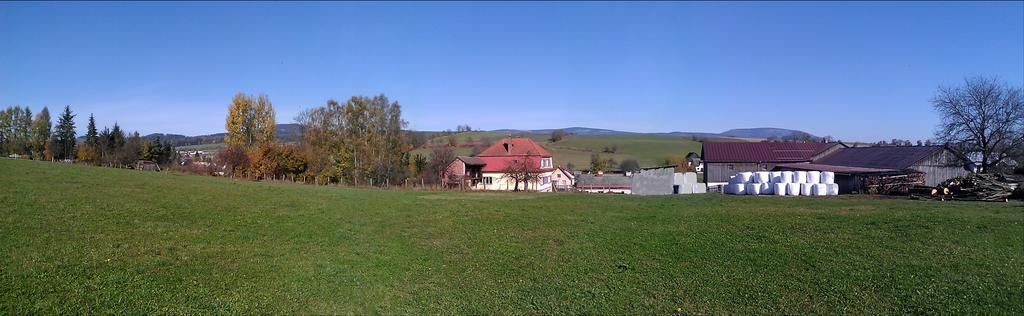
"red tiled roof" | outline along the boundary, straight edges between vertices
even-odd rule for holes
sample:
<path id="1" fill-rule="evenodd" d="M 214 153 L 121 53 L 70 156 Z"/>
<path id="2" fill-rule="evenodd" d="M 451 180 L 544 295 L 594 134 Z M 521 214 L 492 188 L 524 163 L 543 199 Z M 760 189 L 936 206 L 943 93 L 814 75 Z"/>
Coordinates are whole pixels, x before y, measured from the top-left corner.
<path id="1" fill-rule="evenodd" d="M 480 172 L 491 172 L 489 173 L 503 172 L 511 164 L 515 161 L 522 159 L 529 159 L 533 161 L 534 166 L 538 168 L 538 171 L 543 172 L 554 170 L 549 168 L 540 169 L 541 163 L 539 156 L 531 156 L 527 157 L 519 156 L 506 156 L 502 157 L 475 157 L 478 159 L 482 160 L 484 165 Z"/>
<path id="2" fill-rule="evenodd" d="M 794 162 L 809 161 L 817 154 L 833 146 L 839 146 L 839 143 L 790 143 L 768 142 L 704 142 L 702 146 L 702 157 L 705 162 Z"/>
<path id="3" fill-rule="evenodd" d="M 551 155 L 542 147 L 530 138 L 503 138 L 495 143 L 485 150 L 476 156 L 479 157 L 491 157 L 514 156 L 528 156 L 551 157 Z"/>

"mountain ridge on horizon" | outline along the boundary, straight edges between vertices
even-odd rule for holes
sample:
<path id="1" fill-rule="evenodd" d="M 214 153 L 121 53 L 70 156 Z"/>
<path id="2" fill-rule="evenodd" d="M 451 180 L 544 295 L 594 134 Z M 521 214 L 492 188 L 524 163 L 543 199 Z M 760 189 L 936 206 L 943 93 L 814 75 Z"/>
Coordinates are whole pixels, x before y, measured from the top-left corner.
<path id="1" fill-rule="evenodd" d="M 503 129 L 487 130 L 483 132 L 495 132 L 521 134 L 548 134 L 556 130 L 562 130 L 569 134 L 585 136 L 640 135 L 651 135 L 685 137 L 734 138 L 752 138 L 757 139 L 780 138 L 791 136 L 808 136 L 815 139 L 819 137 L 803 131 L 791 129 L 769 127 L 743 128 L 730 129 L 720 133 L 706 132 L 685 132 L 681 131 L 663 132 L 636 132 L 597 128 L 576 126 L 556 129 Z M 163 140 L 173 142 L 176 146 L 204 144 L 212 144 L 222 142 L 227 132 L 191 136 L 171 133 L 150 133 L 141 137 L 151 140 L 159 137 Z M 284 124 L 277 124 L 276 133 L 278 139 L 289 141 L 296 141 L 300 139 L 302 134 L 302 126 L 293 122 Z M 419 132 L 438 133 L 441 131 L 414 131 Z"/>

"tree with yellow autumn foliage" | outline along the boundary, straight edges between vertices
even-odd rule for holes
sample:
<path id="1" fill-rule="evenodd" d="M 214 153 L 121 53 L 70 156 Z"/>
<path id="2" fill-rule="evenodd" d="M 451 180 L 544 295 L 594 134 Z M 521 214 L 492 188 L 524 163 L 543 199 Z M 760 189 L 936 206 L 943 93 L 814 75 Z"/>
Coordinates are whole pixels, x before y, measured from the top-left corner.
<path id="1" fill-rule="evenodd" d="M 226 122 L 226 127 L 228 134 L 224 140 L 229 144 L 242 146 L 248 148 L 254 148 L 273 141 L 276 126 L 275 119 L 275 113 L 272 104 L 267 96 L 262 94 L 256 97 L 242 93 L 237 93 L 232 100 Z"/>

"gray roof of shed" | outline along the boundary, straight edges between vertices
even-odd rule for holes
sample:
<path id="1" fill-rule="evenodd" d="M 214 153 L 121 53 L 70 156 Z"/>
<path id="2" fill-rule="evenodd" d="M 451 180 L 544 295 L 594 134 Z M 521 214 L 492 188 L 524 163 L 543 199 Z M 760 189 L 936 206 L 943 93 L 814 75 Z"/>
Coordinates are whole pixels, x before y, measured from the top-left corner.
<path id="1" fill-rule="evenodd" d="M 481 166 L 486 165 L 486 163 L 483 159 L 476 157 L 462 156 L 458 156 L 457 159 L 462 160 L 466 165 L 470 165 Z"/>
<path id="2" fill-rule="evenodd" d="M 946 149 L 944 146 L 881 146 L 877 147 L 863 147 L 841 148 L 830 154 L 815 161 L 814 164 L 854 167 L 901 170 L 906 169 L 934 154 Z"/>

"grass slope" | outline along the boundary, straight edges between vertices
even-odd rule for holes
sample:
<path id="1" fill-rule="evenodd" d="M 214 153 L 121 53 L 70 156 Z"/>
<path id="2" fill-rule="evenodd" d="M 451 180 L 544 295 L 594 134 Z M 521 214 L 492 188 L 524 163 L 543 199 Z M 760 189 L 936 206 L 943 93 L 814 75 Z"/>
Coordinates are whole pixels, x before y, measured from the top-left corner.
<path id="1" fill-rule="evenodd" d="M 590 155 L 597 153 L 603 158 L 613 158 L 618 162 L 628 159 L 636 159 L 642 167 L 662 166 L 666 157 L 673 155 L 684 156 L 690 152 L 700 152 L 701 143 L 682 137 L 646 134 L 624 135 L 571 135 L 556 143 L 547 142 L 550 135 L 544 134 L 529 134 L 516 136 L 531 138 L 543 146 L 552 154 L 555 164 L 565 166 L 569 163 L 580 169 L 590 168 Z M 454 135 L 460 144 L 470 140 L 477 141 L 486 138 L 497 140 L 508 135 L 494 132 L 465 132 Z M 468 155 L 472 154 L 472 148 L 466 147 L 457 147 L 455 155 Z M 413 151 L 413 155 L 420 154 L 429 157 L 431 150 L 426 148 L 420 148 Z M 431 140 L 431 144 L 442 144 L 447 143 L 447 136 L 440 136 Z M 618 149 L 615 153 L 606 153 L 602 152 L 605 147 L 611 147 L 617 145 Z"/>
<path id="2" fill-rule="evenodd" d="M 227 179 L 0 159 L 0 314 L 81 313 L 490 313 L 513 314 L 558 313 L 615 314 L 646 312 L 654 314 L 690 313 L 849 314 L 905 313 L 922 314 L 1024 314 L 1024 208 L 1018 203 L 978 203 L 830 198 L 784 198 L 707 195 L 652 197 L 600 195 L 401 192 L 232 181 Z"/>
<path id="3" fill-rule="evenodd" d="M 552 143 L 547 143 L 548 135 L 529 135 L 551 152 L 556 164 L 565 165 L 570 162 L 578 168 L 589 168 L 591 154 L 596 153 L 603 158 L 613 158 L 618 162 L 628 159 L 636 159 L 642 167 L 650 167 L 664 165 L 665 158 L 674 155 L 685 157 L 689 152 L 700 153 L 701 144 L 688 138 L 680 137 L 639 134 L 635 135 L 597 135 L 593 136 L 577 135 L 570 136 L 558 142 Z M 611 147 L 614 145 L 618 147 L 615 153 L 606 153 L 602 152 L 605 147 Z"/>

